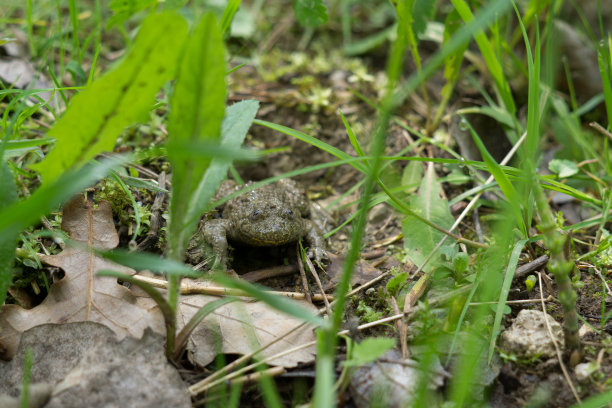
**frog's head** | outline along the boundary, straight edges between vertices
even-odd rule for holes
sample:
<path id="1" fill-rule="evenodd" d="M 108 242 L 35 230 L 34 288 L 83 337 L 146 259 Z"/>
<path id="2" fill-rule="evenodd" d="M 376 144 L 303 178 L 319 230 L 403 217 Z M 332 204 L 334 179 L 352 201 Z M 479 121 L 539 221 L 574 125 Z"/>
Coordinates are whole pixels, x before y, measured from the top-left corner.
<path id="1" fill-rule="evenodd" d="M 298 210 L 284 206 L 279 202 L 270 202 L 260 206 L 252 208 L 240 221 L 236 226 L 237 230 L 230 233 L 239 240 L 249 245 L 256 246 L 275 246 L 297 241 L 303 235 L 304 229 L 304 222 Z"/>

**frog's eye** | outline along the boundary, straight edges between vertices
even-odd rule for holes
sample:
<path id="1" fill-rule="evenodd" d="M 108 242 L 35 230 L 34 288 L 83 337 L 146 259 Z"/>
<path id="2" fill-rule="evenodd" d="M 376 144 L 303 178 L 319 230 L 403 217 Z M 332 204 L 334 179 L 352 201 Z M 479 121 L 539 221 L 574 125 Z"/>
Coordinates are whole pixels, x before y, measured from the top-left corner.
<path id="1" fill-rule="evenodd" d="M 292 210 L 288 209 L 284 210 L 282 214 L 283 214 L 284 218 L 291 219 L 294 217 L 294 212 Z"/>
<path id="2" fill-rule="evenodd" d="M 255 220 L 261 218 L 262 214 L 262 211 L 258 209 L 257 209 L 253 211 L 251 215 L 251 218 Z"/>

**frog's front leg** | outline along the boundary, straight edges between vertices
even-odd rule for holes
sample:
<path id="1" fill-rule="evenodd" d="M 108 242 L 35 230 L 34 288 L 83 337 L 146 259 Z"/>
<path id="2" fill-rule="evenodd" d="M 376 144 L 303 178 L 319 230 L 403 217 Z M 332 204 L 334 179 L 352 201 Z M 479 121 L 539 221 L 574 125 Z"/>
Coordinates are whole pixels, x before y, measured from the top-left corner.
<path id="1" fill-rule="evenodd" d="M 319 263 L 328 259 L 327 250 L 326 252 L 327 245 L 324 237 L 317 226 L 311 221 L 306 221 L 306 228 L 307 232 L 305 236 L 305 240 L 309 247 L 308 254 L 309 258 L 314 259 Z"/>
<path id="2" fill-rule="evenodd" d="M 229 228 L 229 224 L 227 220 L 221 219 L 215 219 L 206 222 L 203 228 L 203 237 L 206 242 L 211 245 L 215 256 L 215 260 L 213 266 L 211 267 L 211 271 L 227 271 L 228 250 L 227 233 Z"/>

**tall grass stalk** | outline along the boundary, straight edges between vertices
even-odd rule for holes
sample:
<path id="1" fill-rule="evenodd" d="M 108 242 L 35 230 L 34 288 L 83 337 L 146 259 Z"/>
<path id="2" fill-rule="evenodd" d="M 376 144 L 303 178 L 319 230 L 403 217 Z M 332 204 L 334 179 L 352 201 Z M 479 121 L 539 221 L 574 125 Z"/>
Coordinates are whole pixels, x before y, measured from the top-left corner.
<path id="1" fill-rule="evenodd" d="M 556 279 L 559 300 L 562 305 L 564 316 L 564 323 L 565 345 L 568 350 L 573 351 L 580 350 L 580 339 L 578 333 L 579 323 L 575 305 L 577 296 L 572 286 L 570 275 L 574 268 L 574 264 L 570 256 L 568 246 L 568 236 L 562 233 L 559 229 L 536 173 L 537 151 L 540 133 L 540 121 L 544 114 L 546 103 L 546 98 L 540 98 L 540 75 L 541 61 L 539 29 L 536 25 L 535 57 L 532 55 L 530 43 L 520 14 L 515 5 L 515 10 L 520 24 L 524 39 L 527 56 L 529 79 L 528 100 L 527 136 L 524 158 L 522 165 L 535 200 L 536 209 L 540 220 L 539 227 L 542 232 L 544 244 L 550 252 L 550 260 L 547 267 Z"/>

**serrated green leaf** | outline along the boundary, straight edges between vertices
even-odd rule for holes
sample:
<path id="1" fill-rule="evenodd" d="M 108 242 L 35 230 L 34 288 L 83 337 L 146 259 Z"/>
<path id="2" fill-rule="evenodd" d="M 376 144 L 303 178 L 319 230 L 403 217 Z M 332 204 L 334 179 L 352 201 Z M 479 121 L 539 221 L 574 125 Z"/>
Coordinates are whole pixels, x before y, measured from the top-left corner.
<path id="1" fill-rule="evenodd" d="M 354 345 L 352 359 L 343 362 L 343 365 L 347 367 L 355 367 L 373 362 L 395 346 L 395 339 L 386 337 L 371 337 L 365 339 L 359 343 Z"/>
<path id="2" fill-rule="evenodd" d="M 4 304 L 5 299 L 8 288 L 12 282 L 13 276 L 13 268 L 18 235 L 18 231 L 0 231 L 0 305 Z M 6 162 L 0 162 L 0 210 L 17 201 L 18 197 L 13 175 Z"/>
<path id="3" fill-rule="evenodd" d="M 170 100 L 168 158 L 172 166 L 173 182 L 170 210 L 169 240 L 178 240 L 176 249 L 181 254 L 191 231 L 196 225 L 189 226 L 188 231 L 183 228 L 193 197 L 204 174 L 210 163 L 210 159 L 195 156 L 187 157 L 177 152 L 178 147 L 191 143 L 206 142 L 214 142 L 220 138 L 223 119 L 225 112 L 226 87 L 225 80 L 225 50 L 221 31 L 213 14 L 207 13 L 202 17 L 186 44 L 173 95 Z"/>
<path id="4" fill-rule="evenodd" d="M 554 159 L 550 161 L 548 166 L 550 171 L 556 174 L 561 178 L 565 178 L 570 177 L 578 173 L 579 169 L 576 163 L 572 161 L 563 159 Z"/>
<path id="5" fill-rule="evenodd" d="M 54 181 L 65 171 L 73 167 L 80 167 L 101 152 L 113 150 L 116 139 L 125 127 L 136 122 L 147 119 L 147 115 L 154 102 L 155 95 L 164 83 L 174 76 L 177 58 L 187 32 L 186 20 L 177 14 L 167 12 L 149 16 L 142 24 L 133 48 L 118 67 L 93 83 L 74 98 L 65 114 L 48 133 L 47 137 L 55 137 L 57 142 L 55 147 L 44 160 L 32 167 L 38 170 L 46 183 Z"/>
<path id="6" fill-rule="evenodd" d="M 315 27 L 326 22 L 328 18 L 326 8 L 323 4 L 323 0 L 294 0 L 293 6 L 296 18 L 302 26 L 311 27 Z"/>
<path id="7" fill-rule="evenodd" d="M 448 230 L 452 225 L 454 221 L 449 209 L 447 200 L 441 198 L 441 184 L 437 181 L 432 165 L 429 165 L 420 186 L 418 193 L 412 197 L 410 204 L 410 209 L 415 213 L 439 226 Z M 416 264 L 421 265 L 429 254 L 435 247 L 442 238 L 444 234 L 427 225 L 417 218 L 411 215 L 407 215 L 402 222 L 402 227 L 404 235 L 404 246 L 411 261 Z M 428 264 L 430 268 L 436 265 L 439 261 L 439 254 Z"/>

